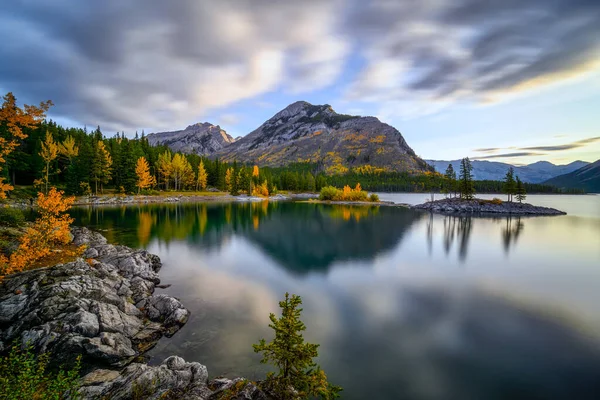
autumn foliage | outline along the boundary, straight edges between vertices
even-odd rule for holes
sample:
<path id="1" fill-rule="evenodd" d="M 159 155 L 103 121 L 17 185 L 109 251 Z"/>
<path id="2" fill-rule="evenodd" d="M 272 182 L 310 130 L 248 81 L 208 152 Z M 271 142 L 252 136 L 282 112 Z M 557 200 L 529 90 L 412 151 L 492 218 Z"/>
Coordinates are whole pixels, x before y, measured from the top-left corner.
<path id="1" fill-rule="evenodd" d="M 0 274 L 5 275 L 19 272 L 26 269 L 35 262 L 49 255 L 55 245 L 65 245 L 71 242 L 70 225 L 73 220 L 67 213 L 74 201 L 74 197 L 64 197 L 62 191 L 57 191 L 56 188 L 51 188 L 48 194 L 38 193 L 38 211 L 40 215 L 32 225 L 28 227 L 25 233 L 20 240 L 20 245 L 8 260 L 5 256 L 0 259 Z"/>
<path id="2" fill-rule="evenodd" d="M 141 157 L 137 160 L 136 167 L 136 174 L 138 178 L 137 182 L 138 192 L 147 188 L 154 186 L 156 183 L 154 176 L 150 174 L 149 165 L 145 157 Z"/>
<path id="3" fill-rule="evenodd" d="M 46 112 L 53 103 L 50 101 L 42 102 L 38 107 L 25 104 L 22 109 L 16 105 L 16 97 L 10 92 L 3 97 L 3 102 L 0 108 L 0 125 L 7 127 L 8 137 L 0 137 L 0 173 L 3 166 L 6 162 L 6 157 L 18 147 L 21 141 L 28 137 L 23 131 L 23 128 L 29 129 L 34 127 L 44 120 Z M 6 192 L 13 189 L 11 185 L 4 182 L 4 177 L 0 176 L 0 199 L 6 199 Z"/>
<path id="4" fill-rule="evenodd" d="M 373 197 L 369 198 L 367 192 L 362 190 L 360 183 L 357 183 L 354 189 L 347 185 L 346 184 L 342 190 L 336 188 L 332 186 L 323 187 L 320 193 L 319 199 L 326 201 L 378 201 L 378 197 Z"/>

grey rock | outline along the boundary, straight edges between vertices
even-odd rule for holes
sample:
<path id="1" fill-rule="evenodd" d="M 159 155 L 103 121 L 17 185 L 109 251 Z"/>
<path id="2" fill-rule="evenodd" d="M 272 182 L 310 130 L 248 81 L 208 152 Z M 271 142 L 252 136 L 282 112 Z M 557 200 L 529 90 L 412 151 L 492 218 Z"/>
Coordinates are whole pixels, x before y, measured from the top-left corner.
<path id="1" fill-rule="evenodd" d="M 153 133 L 146 136 L 151 145 L 156 145 L 160 144 L 169 146 L 172 150 L 190 154 L 210 155 L 235 141 L 231 136 L 218 126 L 213 125 L 209 123 L 199 123 L 189 126 L 183 130 L 168 132 Z"/>
<path id="2" fill-rule="evenodd" d="M 448 198 L 412 206 L 411 208 L 415 209 L 426 210 L 434 213 L 447 214 L 502 214 L 522 216 L 525 215 L 566 215 L 566 213 L 556 209 L 546 207 L 536 206 L 526 203 L 508 202 L 494 203 L 488 200 L 477 199 L 467 200 L 456 198 Z"/>
<path id="3" fill-rule="evenodd" d="M 68 263 L 7 276 L 0 285 L 0 343 L 5 347 L 16 340 L 23 344 L 29 343 L 36 352 L 53 352 L 52 361 L 57 364 L 72 362 L 81 353 L 85 371 L 101 365 L 111 367 L 125 366 L 154 346 L 163 335 L 171 336 L 187 322 L 189 311 L 176 299 L 164 294 L 154 295 L 154 287 L 161 282 L 157 274 L 162 264 L 158 257 L 142 250 L 133 250 L 124 246 L 109 245 L 103 236 L 84 228 L 73 228 L 74 243 L 87 246 L 85 256 L 96 256 L 88 261 L 81 259 Z M 147 306 L 139 309 L 135 304 Z"/>

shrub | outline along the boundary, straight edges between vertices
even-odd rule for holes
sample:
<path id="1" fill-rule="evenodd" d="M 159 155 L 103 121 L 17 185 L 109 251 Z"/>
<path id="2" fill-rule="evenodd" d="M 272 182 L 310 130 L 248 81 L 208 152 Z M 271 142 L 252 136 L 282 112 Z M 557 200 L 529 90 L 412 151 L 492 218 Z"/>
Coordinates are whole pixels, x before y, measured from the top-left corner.
<path id="1" fill-rule="evenodd" d="M 42 354 L 36 357 L 29 345 L 25 350 L 21 350 L 19 345 L 15 341 L 8 355 L 0 360 L 0 399 L 12 400 L 49 399 L 65 399 L 67 391 L 70 399 L 78 398 L 76 391 L 78 387 L 78 381 L 81 365 L 79 356 L 72 369 L 68 370 L 61 368 L 55 373 L 51 373 L 46 370 L 49 359 L 49 353 Z"/>
<path id="2" fill-rule="evenodd" d="M 496 204 L 499 205 L 503 203 L 503 201 L 501 199 L 497 198 L 493 198 L 491 201 L 492 204 Z"/>
<path id="3" fill-rule="evenodd" d="M 4 207 L 0 206 L 0 225 L 19 226 L 23 224 L 25 219 L 22 211 L 16 208 L 10 207 Z"/>
<path id="4" fill-rule="evenodd" d="M 361 184 L 357 184 L 354 190 L 348 185 L 344 186 L 343 190 L 338 189 L 332 186 L 327 186 L 322 188 L 320 193 L 319 200 L 326 201 L 368 201 L 368 196 L 367 192 L 363 191 L 360 185 Z"/>
<path id="5" fill-rule="evenodd" d="M 326 201 L 333 201 L 340 197 L 340 190 L 332 186 L 327 186 L 322 188 L 319 196 L 319 200 Z"/>
<path id="6" fill-rule="evenodd" d="M 370 201 L 373 202 L 379 202 L 380 200 L 377 194 L 373 193 L 372 193 L 369 198 Z"/>
<path id="7" fill-rule="evenodd" d="M 275 332 L 275 338 L 269 344 L 262 338 L 258 344 L 253 345 L 254 351 L 263 353 L 262 364 L 270 363 L 280 369 L 276 374 L 271 372 L 267 374 L 267 378 L 264 383 L 265 389 L 272 392 L 279 399 L 300 399 L 318 397 L 322 399 L 334 399 L 342 389 L 332 385 L 328 381 L 325 373 L 312 359 L 318 356 L 318 344 L 305 343 L 301 332 L 307 328 L 300 319 L 302 309 L 298 307 L 302 304 L 301 296 L 286 293 L 284 300 L 279 302 L 282 313 L 279 319 L 271 313 L 269 317 L 271 321 L 269 325 Z"/>

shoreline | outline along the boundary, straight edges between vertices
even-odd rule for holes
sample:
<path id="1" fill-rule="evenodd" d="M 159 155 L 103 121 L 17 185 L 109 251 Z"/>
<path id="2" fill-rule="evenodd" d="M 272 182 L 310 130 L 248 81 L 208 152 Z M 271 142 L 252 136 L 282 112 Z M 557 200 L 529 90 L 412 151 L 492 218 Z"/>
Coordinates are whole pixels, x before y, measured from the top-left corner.
<path id="1" fill-rule="evenodd" d="M 168 398 L 211 399 L 224 392 L 264 394 L 255 384 L 241 378 L 231 379 L 217 378 L 209 380 L 207 367 L 197 362 L 187 362 L 179 356 L 169 356 L 159 365 L 150 366 L 143 360 L 161 338 L 172 336 L 187 323 L 191 313 L 177 298 L 164 294 L 156 294 L 155 290 L 160 284 L 159 271 L 163 265 L 159 257 L 146 251 L 108 243 L 103 235 L 83 227 L 72 227 L 73 244 L 87 246 L 83 256 L 74 261 L 43 268 L 29 270 L 6 276 L 0 283 L 0 352 L 6 351 L 12 342 L 28 343 L 35 354 L 50 352 L 50 365 L 71 365 L 78 354 L 82 356 L 82 374 L 78 391 L 82 398 L 96 400 L 106 399 L 129 399 L 142 390 L 144 398 Z"/>

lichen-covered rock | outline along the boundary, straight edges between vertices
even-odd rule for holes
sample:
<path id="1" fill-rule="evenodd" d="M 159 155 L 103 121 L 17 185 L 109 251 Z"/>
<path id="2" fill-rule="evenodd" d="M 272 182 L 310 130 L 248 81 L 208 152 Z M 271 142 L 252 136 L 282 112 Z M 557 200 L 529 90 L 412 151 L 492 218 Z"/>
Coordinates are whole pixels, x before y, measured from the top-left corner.
<path id="1" fill-rule="evenodd" d="M 160 366 L 151 366 L 140 363 L 133 363 L 119 372 L 101 369 L 93 371 L 82 378 L 82 385 L 79 392 L 83 398 L 92 400 L 109 399 L 115 400 L 136 399 L 179 399 L 202 400 L 208 399 L 213 392 L 207 387 L 208 373 L 206 367 L 200 363 L 194 362 L 189 363 L 177 356 L 172 356 L 164 360 Z"/>
<path id="2" fill-rule="evenodd" d="M 15 341 L 24 345 L 29 342 L 35 352 L 53 352 L 52 362 L 58 364 L 73 362 L 78 355 L 82 354 L 84 370 L 90 370 L 99 366 L 117 368 L 125 366 L 154 346 L 163 335 L 171 336 L 186 323 L 190 313 L 178 300 L 164 294 L 154 295 L 154 287 L 161 282 L 157 274 L 161 266 L 160 258 L 143 250 L 133 250 L 127 247 L 110 245 L 103 236 L 84 228 L 73 228 L 74 244 L 88 246 L 83 259 L 47 268 L 23 272 L 6 277 L 0 285 L 0 351 Z"/>

